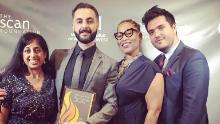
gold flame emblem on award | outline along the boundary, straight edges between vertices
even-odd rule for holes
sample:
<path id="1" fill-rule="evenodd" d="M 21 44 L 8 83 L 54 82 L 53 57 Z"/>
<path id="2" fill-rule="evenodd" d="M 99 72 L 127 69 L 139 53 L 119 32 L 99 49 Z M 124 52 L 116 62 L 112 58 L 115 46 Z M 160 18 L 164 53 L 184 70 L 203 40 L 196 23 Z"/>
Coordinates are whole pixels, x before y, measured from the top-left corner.
<path id="1" fill-rule="evenodd" d="M 78 120 L 80 115 L 78 107 L 75 105 L 73 101 L 71 101 L 70 95 L 71 97 L 71 93 L 70 91 L 66 93 L 64 97 L 64 101 L 63 102 L 61 111 L 60 115 L 59 124 L 64 124 L 65 122 L 69 123 L 73 122 L 77 122 Z"/>

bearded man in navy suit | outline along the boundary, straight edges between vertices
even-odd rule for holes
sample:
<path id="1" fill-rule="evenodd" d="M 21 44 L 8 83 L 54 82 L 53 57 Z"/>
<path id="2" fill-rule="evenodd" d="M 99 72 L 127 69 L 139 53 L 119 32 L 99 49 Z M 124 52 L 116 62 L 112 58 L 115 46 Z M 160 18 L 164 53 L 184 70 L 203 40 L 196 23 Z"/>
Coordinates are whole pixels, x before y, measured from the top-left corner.
<path id="1" fill-rule="evenodd" d="M 149 35 L 150 39 L 152 43 L 155 48 L 162 52 L 158 57 L 156 57 L 155 61 L 161 68 L 163 72 L 165 80 L 165 93 L 162 111 L 159 120 L 159 124 L 208 124 L 208 118 L 206 104 L 208 95 L 209 75 L 209 69 L 207 61 L 204 55 L 199 51 L 195 49 L 191 48 L 187 46 L 178 38 L 177 33 L 176 25 L 174 17 L 171 13 L 164 9 L 154 6 L 146 12 L 142 20 L 144 24 Z M 165 56 L 165 60 L 161 61 L 162 56 Z"/>

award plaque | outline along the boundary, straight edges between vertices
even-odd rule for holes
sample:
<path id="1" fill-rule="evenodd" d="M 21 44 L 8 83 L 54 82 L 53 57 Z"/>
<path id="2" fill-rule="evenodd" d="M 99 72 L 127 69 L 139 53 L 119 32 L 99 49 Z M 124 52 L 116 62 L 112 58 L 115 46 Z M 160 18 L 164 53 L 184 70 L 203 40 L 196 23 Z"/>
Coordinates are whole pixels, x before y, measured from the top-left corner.
<path id="1" fill-rule="evenodd" d="M 65 91 L 61 107 L 61 112 L 59 118 L 59 124 L 70 123 L 72 122 L 83 121 L 87 120 L 89 118 L 90 114 L 95 98 L 95 93 L 88 92 L 84 91 L 82 91 L 75 89 L 65 88 Z"/>

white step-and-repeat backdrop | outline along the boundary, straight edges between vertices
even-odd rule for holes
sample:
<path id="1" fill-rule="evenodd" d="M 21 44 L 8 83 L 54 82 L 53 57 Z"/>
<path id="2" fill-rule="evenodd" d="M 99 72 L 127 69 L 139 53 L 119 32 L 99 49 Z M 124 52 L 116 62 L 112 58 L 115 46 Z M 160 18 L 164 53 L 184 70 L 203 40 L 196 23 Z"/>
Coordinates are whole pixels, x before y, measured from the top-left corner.
<path id="1" fill-rule="evenodd" d="M 155 5 L 159 5 L 159 7 L 164 8 L 173 13 L 176 19 L 178 30 L 178 35 L 185 44 L 198 49 L 202 51 L 205 55 L 207 57 L 210 69 L 210 81 L 208 102 L 207 102 L 210 124 L 219 124 L 220 120 L 219 116 L 220 112 L 220 77 L 218 73 L 220 70 L 220 0 L 187 0 L 183 1 L 171 0 L 99 0 L 33 0 L 0 0 L 0 68 L 4 67 L 11 57 L 17 42 L 22 33 L 29 31 L 40 33 L 46 40 L 50 49 L 50 53 L 57 48 L 70 48 L 75 41 L 74 33 L 72 31 L 72 20 L 71 11 L 76 4 L 80 2 L 87 2 L 93 4 L 98 9 L 100 16 L 100 25 L 98 34 L 96 39 L 98 47 L 105 53 L 118 60 L 122 59 L 122 55 L 117 46 L 113 34 L 116 30 L 117 24 L 122 20 L 131 18 L 141 24 L 141 19 L 146 10 Z M 145 55 L 152 59 L 160 53 L 155 49 L 154 49 L 149 40 L 148 35 L 143 25 L 142 26 L 144 37 L 142 48 Z"/>

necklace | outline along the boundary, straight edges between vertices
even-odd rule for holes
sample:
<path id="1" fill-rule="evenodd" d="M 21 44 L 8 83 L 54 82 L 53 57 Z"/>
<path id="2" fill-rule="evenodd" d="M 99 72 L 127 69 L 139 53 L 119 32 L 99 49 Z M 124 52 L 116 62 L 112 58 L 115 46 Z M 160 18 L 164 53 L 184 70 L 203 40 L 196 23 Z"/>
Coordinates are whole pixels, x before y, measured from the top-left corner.
<path id="1" fill-rule="evenodd" d="M 119 73 L 118 76 L 120 77 L 124 74 L 126 69 L 130 66 L 130 64 L 134 61 L 143 54 L 139 52 L 136 56 L 129 58 L 124 57 L 124 58 L 121 63 L 119 67 L 119 71 L 118 69 Z"/>
<path id="2" fill-rule="evenodd" d="M 35 90 L 40 91 L 43 83 L 44 77 L 39 76 L 41 75 L 32 76 L 28 75 L 30 76 L 26 76 L 26 77 L 30 84 Z"/>

